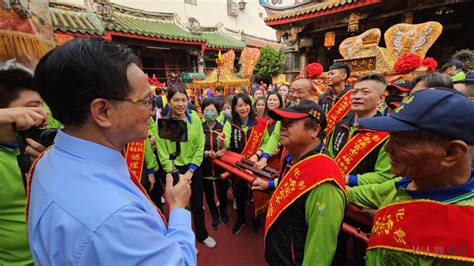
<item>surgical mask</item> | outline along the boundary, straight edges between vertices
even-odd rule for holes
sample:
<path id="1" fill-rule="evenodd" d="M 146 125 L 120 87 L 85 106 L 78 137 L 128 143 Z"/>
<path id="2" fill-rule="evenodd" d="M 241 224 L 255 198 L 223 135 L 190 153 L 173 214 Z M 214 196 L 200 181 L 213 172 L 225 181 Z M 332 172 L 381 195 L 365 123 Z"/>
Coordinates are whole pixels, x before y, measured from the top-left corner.
<path id="1" fill-rule="evenodd" d="M 216 120 L 217 114 L 217 112 L 213 111 L 205 111 L 204 113 L 204 117 L 206 121 L 212 121 Z"/>
<path id="2" fill-rule="evenodd" d="M 230 109 L 227 109 L 222 111 L 224 116 L 227 118 L 231 118 L 232 117 L 232 113 Z"/>

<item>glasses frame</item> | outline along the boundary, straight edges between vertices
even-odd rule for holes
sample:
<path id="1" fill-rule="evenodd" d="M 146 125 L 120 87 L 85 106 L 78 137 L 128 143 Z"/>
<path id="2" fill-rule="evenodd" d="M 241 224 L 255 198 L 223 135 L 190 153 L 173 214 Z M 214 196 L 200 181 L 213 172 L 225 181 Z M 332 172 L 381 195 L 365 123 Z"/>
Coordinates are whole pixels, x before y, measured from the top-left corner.
<path id="1" fill-rule="evenodd" d="M 103 99 L 118 101 L 124 101 L 134 103 L 142 103 L 146 108 L 147 106 L 150 110 L 154 110 L 156 105 L 155 98 L 156 97 L 151 96 L 147 99 L 137 98 L 127 98 L 129 97 L 123 98 L 105 98 Z"/>

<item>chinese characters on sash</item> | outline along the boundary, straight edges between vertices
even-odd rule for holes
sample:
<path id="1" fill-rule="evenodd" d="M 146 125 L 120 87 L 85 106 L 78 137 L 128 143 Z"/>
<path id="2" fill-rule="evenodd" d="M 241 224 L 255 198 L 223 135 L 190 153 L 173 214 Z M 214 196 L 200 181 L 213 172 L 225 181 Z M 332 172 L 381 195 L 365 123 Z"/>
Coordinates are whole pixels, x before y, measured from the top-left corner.
<path id="1" fill-rule="evenodd" d="M 378 210 L 374 219 L 374 223 L 368 245 L 368 249 L 388 249 L 402 251 L 418 255 L 422 255 L 440 258 L 474 262 L 474 228 L 472 225 L 472 217 L 474 217 L 474 206 L 466 206 L 447 204 L 426 200 L 416 200 L 407 202 L 390 204 Z"/>
<path id="2" fill-rule="evenodd" d="M 282 212 L 288 207 L 297 199 L 318 185 L 324 182 L 334 182 L 341 189 L 345 192 L 345 186 L 342 174 L 333 159 L 323 154 L 316 154 L 305 159 L 292 166 L 288 172 L 279 183 L 270 200 L 267 212 L 265 227 L 265 236 L 271 226 Z"/>
<path id="3" fill-rule="evenodd" d="M 389 136 L 388 132 L 376 131 L 370 131 L 368 132 L 361 132 L 349 140 L 343 148 L 338 154 L 335 159 L 336 163 L 340 168 L 344 176 L 348 174 L 374 149 L 381 143 L 386 140 Z"/>

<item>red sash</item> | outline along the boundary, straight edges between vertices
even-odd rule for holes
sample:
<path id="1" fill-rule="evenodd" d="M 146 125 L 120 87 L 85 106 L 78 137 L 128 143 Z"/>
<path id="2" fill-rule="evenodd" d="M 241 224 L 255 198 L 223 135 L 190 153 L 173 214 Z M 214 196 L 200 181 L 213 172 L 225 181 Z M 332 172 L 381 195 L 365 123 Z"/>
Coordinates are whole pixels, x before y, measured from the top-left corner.
<path id="1" fill-rule="evenodd" d="M 258 150 L 259 149 L 264 136 L 265 131 L 269 122 L 268 120 L 264 120 L 257 117 L 256 119 L 257 123 L 257 125 L 252 128 L 252 131 L 250 136 L 241 154 L 242 155 L 247 159 L 254 155 Z"/>
<path id="2" fill-rule="evenodd" d="M 339 168 L 332 158 L 323 154 L 316 154 L 305 159 L 292 166 L 286 175 L 280 180 L 278 185 L 270 200 L 267 212 L 264 235 L 265 237 L 269 229 L 283 211 L 287 208 L 300 197 L 315 187 L 324 182 L 330 181 L 334 182 L 341 189 L 345 192 L 345 185 L 344 180 Z"/>
<path id="3" fill-rule="evenodd" d="M 374 223 L 368 245 L 368 249 L 375 249 L 379 248 L 402 251 L 416 255 L 423 255 L 438 258 L 474 262 L 474 228 L 472 225 L 472 219 L 474 216 L 474 206 L 465 206 L 448 204 L 427 200 L 417 200 L 401 203 L 393 203 L 378 210 L 374 218 Z"/>
<path id="4" fill-rule="evenodd" d="M 145 151 L 145 141 L 134 141 L 136 142 L 132 142 L 128 143 L 124 153 L 124 156 L 128 166 L 130 173 L 133 173 L 133 177 L 134 176 L 138 178 L 137 180 L 140 181 L 142 176 Z"/>
<path id="5" fill-rule="evenodd" d="M 367 132 L 361 132 L 349 140 L 343 148 L 338 154 L 335 159 L 336 163 L 340 168 L 344 176 L 348 174 L 373 150 L 381 143 L 389 137 L 389 133 L 382 131 L 369 131 Z"/>
<path id="6" fill-rule="evenodd" d="M 329 111 L 326 116 L 327 121 L 326 132 L 326 143 L 329 143 L 329 137 L 334 129 L 337 122 L 343 119 L 351 109 L 350 101 L 350 97 L 352 93 L 352 90 L 348 90 L 332 107 Z"/>

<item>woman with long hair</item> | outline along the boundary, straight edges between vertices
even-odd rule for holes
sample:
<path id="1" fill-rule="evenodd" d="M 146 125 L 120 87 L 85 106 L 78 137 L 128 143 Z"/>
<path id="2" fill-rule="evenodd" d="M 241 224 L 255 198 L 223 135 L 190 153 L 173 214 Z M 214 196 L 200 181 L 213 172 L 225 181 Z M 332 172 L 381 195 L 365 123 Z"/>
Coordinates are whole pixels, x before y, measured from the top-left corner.
<path id="1" fill-rule="evenodd" d="M 264 119 L 268 119 L 267 107 L 266 100 L 263 96 L 256 98 L 253 104 L 253 107 L 257 117 Z"/>
<path id="2" fill-rule="evenodd" d="M 267 121 L 257 117 L 251 106 L 251 99 L 245 95 L 240 93 L 235 95 L 232 101 L 232 120 L 226 123 L 223 130 L 224 134 L 221 134 L 218 139 L 220 146 L 234 152 L 239 153 L 246 158 L 249 158 L 256 153 L 261 144 L 266 142 L 268 138 L 267 125 Z M 248 197 L 248 188 L 247 183 L 243 180 L 238 180 L 235 184 L 235 188 L 234 188 L 237 204 L 237 220 L 233 227 L 233 233 L 238 234 L 246 222 L 245 213 L 246 200 Z"/>
<path id="3" fill-rule="evenodd" d="M 175 161 L 176 166 L 180 173 L 191 186 L 192 193 L 190 201 L 195 230 L 196 240 L 203 243 L 210 248 L 214 248 L 216 244 L 215 240 L 209 235 L 206 229 L 203 208 L 203 178 L 200 166 L 203 160 L 204 147 L 205 143 L 204 134 L 201 121 L 196 112 L 188 109 L 188 96 L 184 87 L 175 87 L 168 90 L 167 98 L 170 110 L 165 118 L 170 119 L 179 119 L 187 123 L 187 141 L 180 142 L 181 152 Z M 176 151 L 176 143 L 162 138 L 158 137 L 156 141 L 159 158 L 161 165 L 168 176 L 173 168 L 169 156 Z"/>

